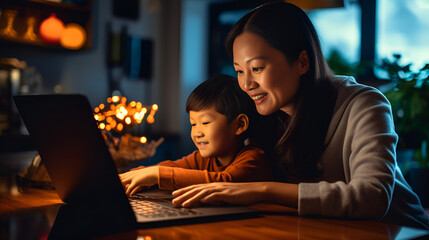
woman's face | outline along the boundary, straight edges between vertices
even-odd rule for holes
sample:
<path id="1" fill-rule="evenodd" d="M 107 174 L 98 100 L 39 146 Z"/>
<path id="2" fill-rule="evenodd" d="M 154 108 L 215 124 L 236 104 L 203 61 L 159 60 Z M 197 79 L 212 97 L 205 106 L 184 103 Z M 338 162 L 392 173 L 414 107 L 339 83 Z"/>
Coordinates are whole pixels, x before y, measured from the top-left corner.
<path id="1" fill-rule="evenodd" d="M 258 112 L 263 115 L 268 115 L 280 109 L 290 115 L 293 107 L 293 101 L 298 89 L 301 75 L 308 71 L 308 59 L 305 51 L 301 52 L 300 57 L 294 63 L 290 64 L 282 52 L 270 46 L 264 38 L 257 34 L 249 32 L 244 32 L 235 39 L 233 46 L 233 60 L 240 87 L 244 91 L 254 100 Z"/>

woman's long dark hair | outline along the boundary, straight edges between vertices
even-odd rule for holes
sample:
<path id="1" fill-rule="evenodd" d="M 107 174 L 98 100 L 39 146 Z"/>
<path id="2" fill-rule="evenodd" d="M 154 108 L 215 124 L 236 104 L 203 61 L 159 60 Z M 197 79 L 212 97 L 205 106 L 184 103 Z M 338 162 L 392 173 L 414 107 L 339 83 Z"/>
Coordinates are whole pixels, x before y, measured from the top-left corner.
<path id="1" fill-rule="evenodd" d="M 309 61 L 309 71 L 301 77 L 299 87 L 294 99 L 294 107 L 291 115 L 284 114 L 280 110 L 270 115 L 275 123 L 278 132 L 277 141 L 273 151 L 273 155 L 278 164 L 276 169 L 282 169 L 279 178 L 286 175 L 286 179 L 305 178 L 311 178 L 318 177 L 322 171 L 319 166 L 318 161 L 325 148 L 324 142 L 336 99 L 336 91 L 332 81 L 332 74 L 322 54 L 318 36 L 310 20 L 304 11 L 292 4 L 281 2 L 263 4 L 249 12 L 234 25 L 226 39 L 226 49 L 232 55 L 233 43 L 237 36 L 244 32 L 252 32 L 261 36 L 274 48 L 282 52 L 290 63 L 295 62 L 302 51 L 306 50 Z"/>

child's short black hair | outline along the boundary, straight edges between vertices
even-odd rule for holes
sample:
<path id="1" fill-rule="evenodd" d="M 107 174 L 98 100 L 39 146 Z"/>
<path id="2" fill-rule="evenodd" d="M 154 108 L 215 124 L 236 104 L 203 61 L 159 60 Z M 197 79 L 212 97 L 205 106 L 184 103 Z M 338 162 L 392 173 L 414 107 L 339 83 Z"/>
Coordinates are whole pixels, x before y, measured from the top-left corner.
<path id="1" fill-rule="evenodd" d="M 237 78 L 230 76 L 221 74 L 210 78 L 195 88 L 188 98 L 186 104 L 186 110 L 189 114 L 190 111 L 201 111 L 214 106 L 216 111 L 221 114 L 226 116 L 228 123 L 232 122 L 239 114 L 246 114 L 249 119 L 249 128 L 241 136 L 245 139 L 247 138 L 250 145 L 256 146 L 262 148 L 266 154 L 271 154 L 272 147 L 275 143 L 275 138 L 269 139 L 265 136 L 276 136 L 278 132 L 271 117 L 261 115 L 257 112 L 255 104 L 251 98 L 240 88 Z"/>
<path id="2" fill-rule="evenodd" d="M 210 78 L 195 88 L 188 98 L 186 104 L 186 110 L 189 114 L 190 111 L 199 111 L 207 109 L 214 106 L 216 111 L 221 114 L 226 116 L 229 123 L 235 119 L 240 114 L 246 114 L 249 118 L 250 122 L 256 112 L 256 109 L 252 99 L 247 94 L 241 90 L 235 77 L 221 74 Z"/>

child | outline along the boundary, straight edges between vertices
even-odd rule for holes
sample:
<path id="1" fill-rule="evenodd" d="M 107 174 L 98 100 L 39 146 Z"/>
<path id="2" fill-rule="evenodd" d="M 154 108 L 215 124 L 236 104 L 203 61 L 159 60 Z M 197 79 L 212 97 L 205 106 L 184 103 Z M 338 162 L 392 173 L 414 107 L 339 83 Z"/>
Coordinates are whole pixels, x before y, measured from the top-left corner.
<path id="1" fill-rule="evenodd" d="M 256 131 L 254 122 L 250 121 L 256 118 L 257 114 L 253 100 L 240 89 L 236 78 L 225 75 L 219 75 L 200 84 L 190 95 L 186 104 L 186 110 L 189 114 L 191 126 L 191 138 L 198 149 L 189 155 L 175 161 L 165 161 L 150 167 L 146 167 L 120 174 L 120 179 L 126 190 L 126 194 L 130 196 L 148 186 L 158 184 L 159 188 L 171 190 L 199 183 L 222 182 L 268 181 L 272 179 L 269 163 L 261 149 L 245 145 L 246 138 L 256 137 L 252 133 Z"/>

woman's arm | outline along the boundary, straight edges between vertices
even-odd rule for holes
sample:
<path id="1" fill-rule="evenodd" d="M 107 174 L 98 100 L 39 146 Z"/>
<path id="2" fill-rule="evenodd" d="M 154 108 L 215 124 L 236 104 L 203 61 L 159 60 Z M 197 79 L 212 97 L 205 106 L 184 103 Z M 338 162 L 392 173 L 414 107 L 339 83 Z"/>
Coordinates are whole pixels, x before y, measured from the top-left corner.
<path id="1" fill-rule="evenodd" d="M 315 183 L 301 183 L 299 190 L 299 207 L 298 211 L 300 215 L 314 215 L 330 217 L 363 218 L 382 218 L 388 210 L 393 197 L 393 191 L 395 187 L 395 173 L 396 169 L 395 152 L 397 137 L 395 132 L 389 103 L 382 94 L 375 90 L 363 88 L 354 94 L 349 94 L 349 101 L 344 101 L 343 110 L 336 112 L 333 119 L 337 118 L 336 124 L 331 123 L 331 126 L 335 126 L 335 130 L 323 155 L 320 162 L 325 173 L 322 181 Z"/>
<path id="2" fill-rule="evenodd" d="M 246 205 L 262 202 L 266 202 L 279 204 L 297 209 L 298 201 L 298 184 L 294 184 L 275 182 L 262 182 L 240 183 L 235 183 L 217 182 L 215 183 L 201 184 L 189 186 L 175 191 L 173 193 L 173 204 L 188 207 L 198 205 L 198 203 L 205 203 L 224 202 L 233 204 Z"/>

